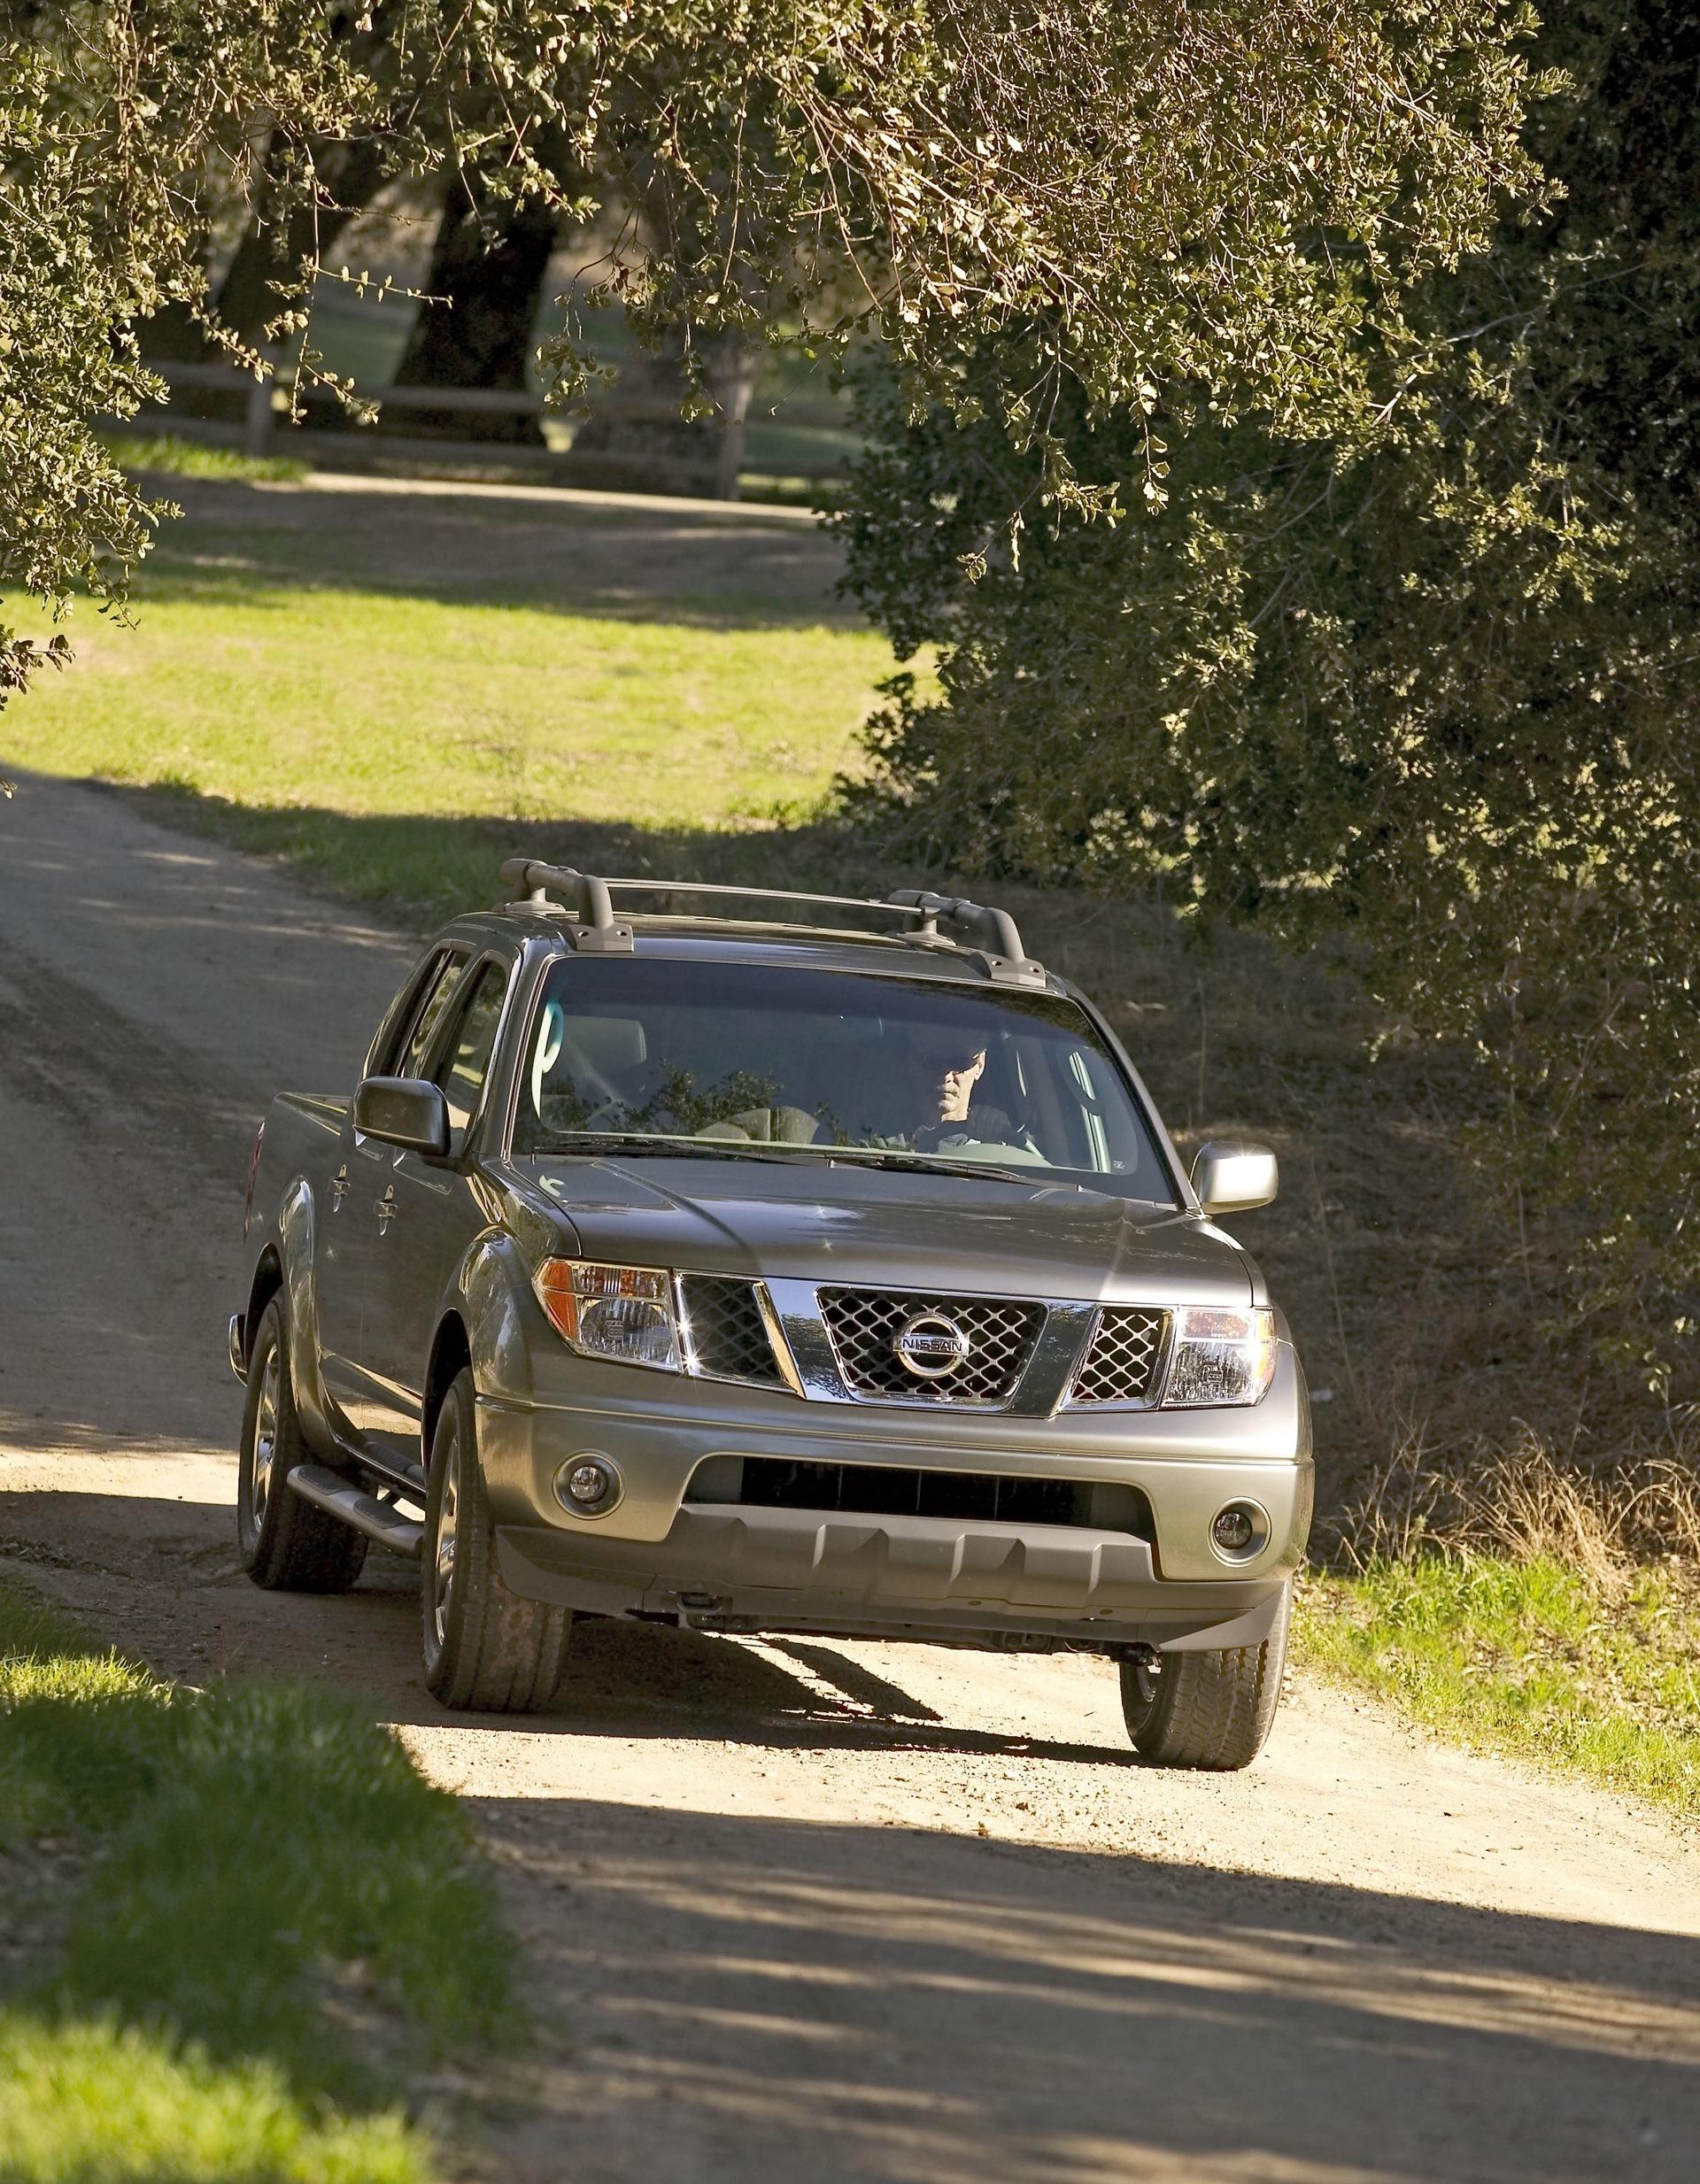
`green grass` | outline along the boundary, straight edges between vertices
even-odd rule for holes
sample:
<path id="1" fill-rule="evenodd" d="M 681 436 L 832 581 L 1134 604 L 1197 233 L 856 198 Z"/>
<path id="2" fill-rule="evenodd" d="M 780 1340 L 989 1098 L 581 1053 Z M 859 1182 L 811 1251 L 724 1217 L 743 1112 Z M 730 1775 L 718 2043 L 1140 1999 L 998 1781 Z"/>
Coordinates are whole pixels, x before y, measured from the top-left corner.
<path id="1" fill-rule="evenodd" d="M 1677 1578 L 1658 1568 L 1642 1569 L 1619 1594 L 1607 1597 L 1578 1572 L 1551 1560 L 1433 1555 L 1372 1565 L 1359 1577 L 1316 1578 L 1306 1586 L 1299 1631 L 1303 1661 L 1390 1699 L 1424 1725 L 1463 1743 L 1534 1758 L 1700 1818 L 1700 1601 Z"/>
<path id="2" fill-rule="evenodd" d="M 9 2184 L 426 2184 L 433 2167 L 422 2139 L 395 2113 L 355 2117 L 329 2114 L 296 2096 L 277 2069 L 262 2062 L 221 2066 L 162 2037 L 107 2020 L 52 2022 L 21 2013 L 0 2010 L 0 2172 Z"/>
<path id="3" fill-rule="evenodd" d="M 121 467 L 129 470 L 145 470 L 195 478 L 251 482 L 298 482 L 307 475 L 311 466 L 301 459 L 281 456 L 256 458 L 230 448 L 166 433 L 144 434 L 111 432 L 101 435 L 104 445 Z"/>
<path id="4" fill-rule="evenodd" d="M 434 907 L 445 899 L 441 864 L 449 840 L 478 840 L 476 900 L 489 895 L 493 870 L 484 837 L 497 822 L 505 839 L 541 821 L 630 822 L 655 828 L 760 829 L 808 812 L 856 756 L 854 734 L 891 657 L 881 639 L 854 629 L 719 626 L 708 618 L 643 621 L 546 608 L 382 594 L 354 586 L 258 582 L 236 570 L 157 577 L 139 600 L 134 629 L 77 616 L 75 664 L 6 709 L 6 758 L 42 771 L 173 791 L 200 801 L 200 821 L 242 845 L 303 862 L 328 887 L 355 899 Z"/>
<path id="5" fill-rule="evenodd" d="M 379 2184 L 431 2174 L 430 2145 L 393 2104 L 413 2075 L 452 2048 L 499 2048 L 512 2028 L 511 1947 L 458 1802 L 425 1784 L 395 1740 L 346 1702 L 312 1690 L 257 1681 L 193 1691 L 89 1645 L 54 1615 L 0 1589 L 0 1853 L 30 1873 L 32 1844 L 71 1852 L 72 1880 L 31 1881 L 55 1941 L 23 1990 L 0 2007 L 0 2177 L 29 2179 L 338 2177 Z"/>

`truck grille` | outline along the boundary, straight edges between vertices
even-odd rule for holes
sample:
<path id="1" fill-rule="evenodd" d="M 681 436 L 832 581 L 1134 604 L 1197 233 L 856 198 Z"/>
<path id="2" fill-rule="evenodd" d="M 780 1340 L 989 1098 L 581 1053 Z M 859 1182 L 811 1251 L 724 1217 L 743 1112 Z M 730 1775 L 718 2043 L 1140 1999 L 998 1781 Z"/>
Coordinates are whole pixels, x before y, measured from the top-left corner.
<path id="1" fill-rule="evenodd" d="M 841 1376 L 853 1393 L 889 1400 L 948 1405 L 996 1405 L 1012 1397 L 1031 1355 L 1045 1316 L 1044 1306 L 1029 1300 L 833 1288 L 818 1292 L 820 1308 Z M 935 1322 L 961 1336 L 961 1361 L 938 1369 L 942 1361 L 931 1360 L 936 1375 L 911 1370 L 898 1350 L 898 1339 L 918 1321 L 931 1336 Z"/>
<path id="2" fill-rule="evenodd" d="M 734 1278 L 687 1274 L 680 1277 L 687 1346 L 699 1374 L 769 1385 L 784 1385 L 752 1282 Z"/>
<path id="3" fill-rule="evenodd" d="M 1163 1310 L 1145 1308 L 1106 1307 L 1101 1310 L 1087 1353 L 1071 1388 L 1069 1401 L 1074 1404 L 1147 1401 L 1152 1398 L 1164 1347 L 1169 1315 Z"/>
<path id="4" fill-rule="evenodd" d="M 1070 1526 L 1121 1532 L 1148 1540 L 1154 1538 L 1149 1506 L 1140 1488 L 1118 1483 L 1001 1476 L 885 1465 L 800 1462 L 778 1458 L 711 1457 L 697 1470 L 684 1498 L 692 1506 L 731 1505 L 871 1516 L 911 1516 L 959 1522 Z"/>

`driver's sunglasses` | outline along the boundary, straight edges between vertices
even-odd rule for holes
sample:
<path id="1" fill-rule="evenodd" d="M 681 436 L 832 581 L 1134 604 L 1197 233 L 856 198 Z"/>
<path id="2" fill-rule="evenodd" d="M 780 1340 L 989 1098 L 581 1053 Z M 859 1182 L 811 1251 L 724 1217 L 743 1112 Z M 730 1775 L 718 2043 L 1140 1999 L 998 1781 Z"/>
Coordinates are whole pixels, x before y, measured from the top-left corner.
<path id="1" fill-rule="evenodd" d="M 940 1073 L 962 1074 L 972 1067 L 984 1050 L 978 1043 L 932 1044 L 922 1042 L 910 1046 L 910 1059 L 915 1067 Z"/>

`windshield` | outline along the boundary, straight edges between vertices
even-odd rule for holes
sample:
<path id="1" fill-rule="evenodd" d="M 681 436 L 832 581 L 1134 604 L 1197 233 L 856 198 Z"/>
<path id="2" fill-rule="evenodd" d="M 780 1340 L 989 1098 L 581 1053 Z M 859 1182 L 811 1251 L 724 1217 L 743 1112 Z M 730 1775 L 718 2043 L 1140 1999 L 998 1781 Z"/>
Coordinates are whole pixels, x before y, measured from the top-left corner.
<path id="1" fill-rule="evenodd" d="M 1132 1197 L 1173 1205 L 1174 1190 L 1131 1086 L 1078 1006 L 1058 997 L 805 969 L 661 960 L 568 958 L 552 966 L 528 1031 L 514 1144 L 515 1154 L 645 1152 L 809 1160 L 840 1158 L 986 1172 L 1044 1170 Z"/>

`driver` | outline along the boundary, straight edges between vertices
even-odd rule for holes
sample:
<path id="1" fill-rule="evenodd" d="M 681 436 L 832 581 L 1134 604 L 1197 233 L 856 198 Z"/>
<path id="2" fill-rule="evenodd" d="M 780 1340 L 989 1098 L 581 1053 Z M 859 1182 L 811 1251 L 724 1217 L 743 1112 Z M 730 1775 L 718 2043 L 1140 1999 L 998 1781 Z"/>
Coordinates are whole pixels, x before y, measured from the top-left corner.
<path id="1" fill-rule="evenodd" d="M 904 1133 L 915 1150 L 932 1151 L 967 1142 L 1008 1143 L 1016 1135 L 1010 1118 L 1002 1109 L 973 1098 L 986 1065 L 985 1049 L 970 1033 L 919 1026 L 908 1032 L 904 1041 L 903 1069 L 907 1089 L 906 1110 L 914 1118 Z"/>

